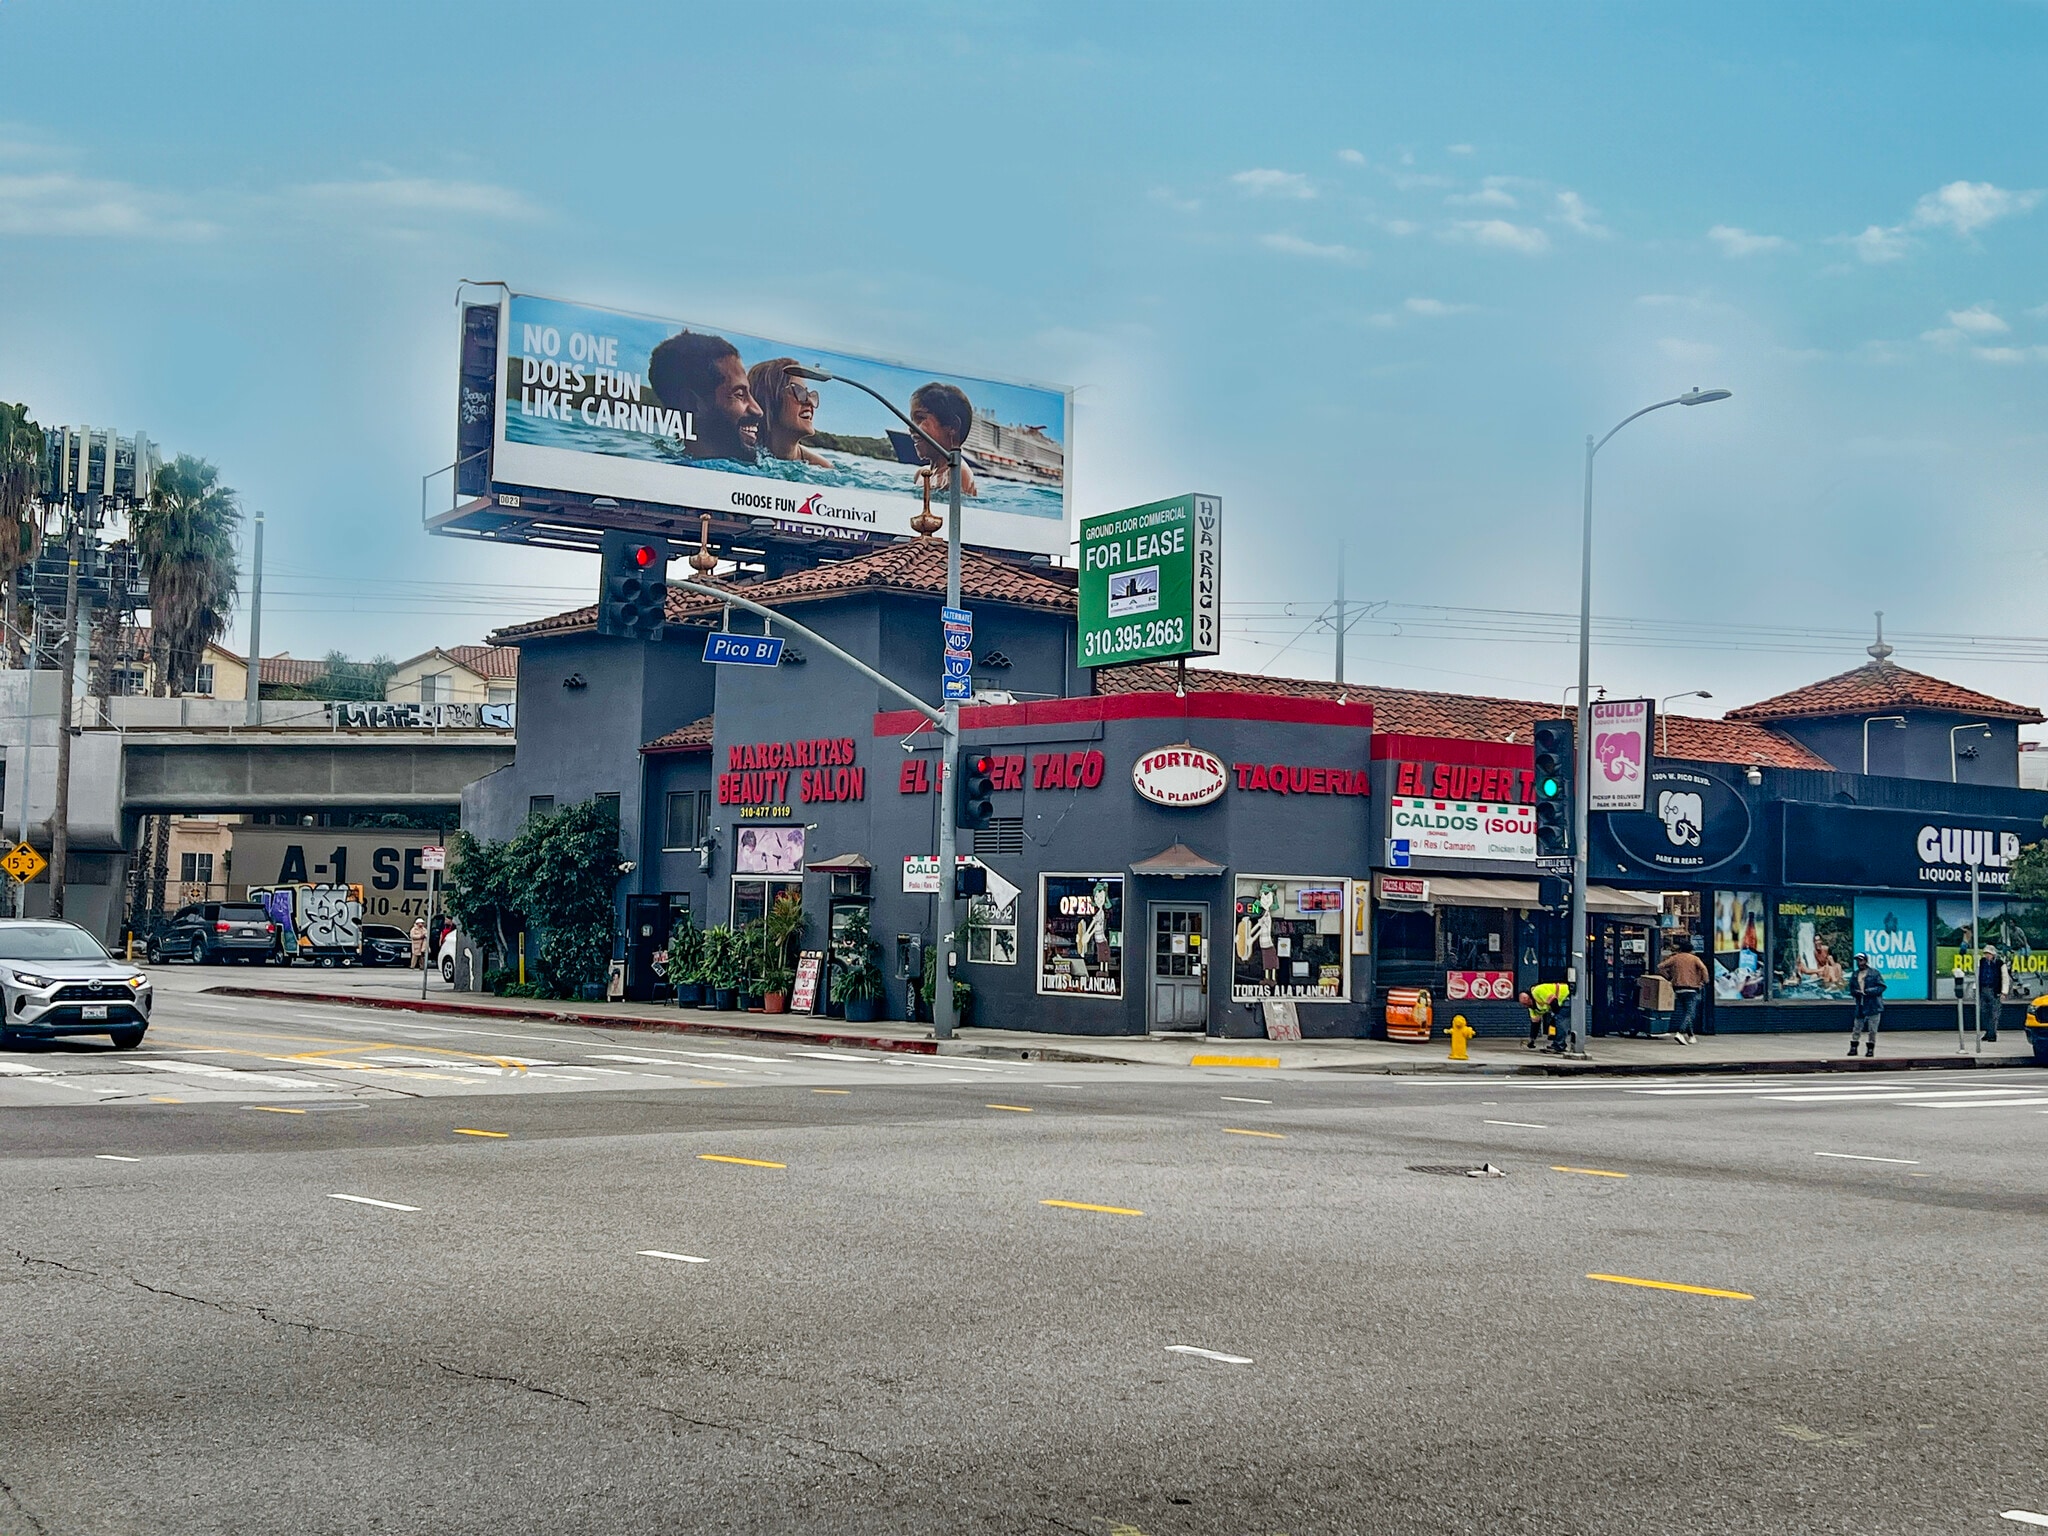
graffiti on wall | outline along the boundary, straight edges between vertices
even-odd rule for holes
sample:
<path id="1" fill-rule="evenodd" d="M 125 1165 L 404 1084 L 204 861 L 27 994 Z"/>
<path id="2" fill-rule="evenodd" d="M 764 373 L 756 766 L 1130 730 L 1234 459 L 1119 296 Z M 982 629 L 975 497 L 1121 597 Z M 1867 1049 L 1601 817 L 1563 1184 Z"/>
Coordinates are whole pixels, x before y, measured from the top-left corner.
<path id="1" fill-rule="evenodd" d="M 268 887 L 252 886 L 248 891 L 249 899 L 262 905 L 282 931 L 287 950 L 361 950 L 364 889 L 359 885 L 317 884 L 308 883 Z"/>

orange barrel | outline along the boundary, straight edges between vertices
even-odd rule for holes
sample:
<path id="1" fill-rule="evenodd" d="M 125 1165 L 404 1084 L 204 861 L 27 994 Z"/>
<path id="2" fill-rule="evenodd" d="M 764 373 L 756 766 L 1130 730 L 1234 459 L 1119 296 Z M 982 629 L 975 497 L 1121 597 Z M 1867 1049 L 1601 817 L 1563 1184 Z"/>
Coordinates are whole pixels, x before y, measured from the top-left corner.
<path id="1" fill-rule="evenodd" d="M 1392 988 L 1388 990 L 1385 1014 L 1387 1037 L 1391 1040 L 1428 1041 L 1431 1037 L 1433 1020 L 1432 997 L 1427 989 Z"/>

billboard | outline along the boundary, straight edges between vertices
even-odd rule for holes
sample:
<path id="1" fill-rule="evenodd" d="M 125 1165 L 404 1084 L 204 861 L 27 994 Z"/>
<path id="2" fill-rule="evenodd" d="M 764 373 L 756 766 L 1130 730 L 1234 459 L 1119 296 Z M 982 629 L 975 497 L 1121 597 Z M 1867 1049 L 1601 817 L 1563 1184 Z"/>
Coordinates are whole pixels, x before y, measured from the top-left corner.
<path id="1" fill-rule="evenodd" d="M 908 535 L 928 493 L 941 513 L 950 487 L 944 458 L 928 466 L 919 455 L 930 450 L 878 401 L 842 379 L 872 387 L 943 443 L 964 449 L 963 538 L 971 544 L 1059 556 L 1067 551 L 1069 399 L 1065 391 L 916 369 L 732 330 L 626 313 L 524 294 L 509 294 L 499 307 L 492 482 L 602 496 L 774 520 L 780 529 L 832 538 Z M 833 374 L 833 382 L 798 379 L 787 371 L 792 364 Z"/>
<path id="2" fill-rule="evenodd" d="M 1082 668 L 1196 655 L 1215 655 L 1220 651 L 1220 497 L 1191 494 L 1082 520 L 1079 531 L 1077 659 Z"/>

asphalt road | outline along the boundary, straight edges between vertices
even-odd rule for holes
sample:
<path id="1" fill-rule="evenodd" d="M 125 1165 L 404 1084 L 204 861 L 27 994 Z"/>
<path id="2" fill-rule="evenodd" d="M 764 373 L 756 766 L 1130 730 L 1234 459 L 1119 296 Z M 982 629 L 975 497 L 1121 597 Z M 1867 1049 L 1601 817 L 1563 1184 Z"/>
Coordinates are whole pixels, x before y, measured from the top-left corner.
<path id="1" fill-rule="evenodd" d="M 2047 1072 L 1594 1083 L 973 1062 L 216 999 L 171 983 L 144 1051 L 116 1055 L 99 1044 L 0 1052 L 0 1198 L 12 1254 L 1 1299 L 0 1532 L 646 1532 L 1543 1533 L 1911 1533 L 2022 1530 L 2004 1511 L 2048 1513 L 2048 1426 L 2041 1409 Z"/>

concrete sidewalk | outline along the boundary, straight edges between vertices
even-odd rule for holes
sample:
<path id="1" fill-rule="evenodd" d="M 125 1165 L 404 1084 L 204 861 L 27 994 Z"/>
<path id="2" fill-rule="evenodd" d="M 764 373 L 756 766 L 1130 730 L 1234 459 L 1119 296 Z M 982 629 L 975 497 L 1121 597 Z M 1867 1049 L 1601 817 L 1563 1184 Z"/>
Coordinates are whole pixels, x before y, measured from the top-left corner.
<path id="1" fill-rule="evenodd" d="M 152 969 L 164 993 L 201 992 L 479 1017 L 522 1018 L 617 1029 L 644 1029 L 876 1050 L 1034 1060 L 1375 1073 L 1576 1076 L 1855 1071 L 2026 1066 L 2035 1061 L 2024 1029 L 2007 1029 L 1996 1043 L 1958 1053 L 1953 1033 L 1900 1030 L 1884 1037 L 1876 1059 L 1846 1057 L 1846 1033 L 1840 1029 L 1799 1034 L 1722 1034 L 1684 1047 L 1668 1039 L 1595 1038 L 1584 1063 L 1526 1049 L 1517 1040 L 1481 1039 L 1471 1042 L 1471 1061 L 1451 1063 L 1446 1042 L 1209 1040 L 1199 1036 L 1090 1037 L 969 1028 L 945 1044 L 933 1039 L 928 1025 L 887 1022 L 849 1025 L 840 1020 L 631 1003 L 562 1003 L 457 992 L 431 977 L 422 1001 L 419 972 L 390 969 L 253 968 L 239 973 L 160 966 Z"/>

